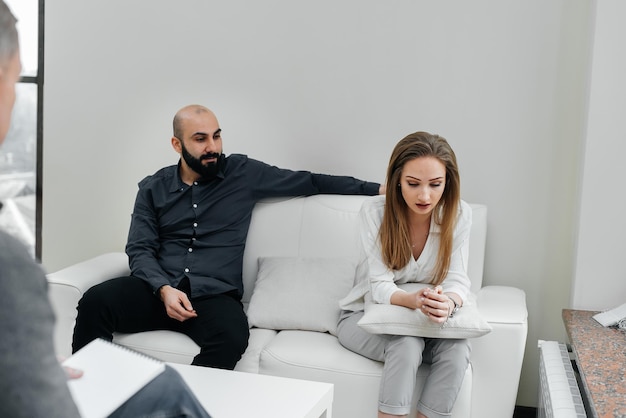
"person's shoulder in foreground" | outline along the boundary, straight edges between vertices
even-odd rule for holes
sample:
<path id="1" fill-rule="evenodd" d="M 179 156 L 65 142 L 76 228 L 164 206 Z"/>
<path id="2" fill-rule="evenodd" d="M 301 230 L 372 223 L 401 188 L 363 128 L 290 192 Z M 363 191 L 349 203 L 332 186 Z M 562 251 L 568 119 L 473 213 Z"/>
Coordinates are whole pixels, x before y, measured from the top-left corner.
<path id="1" fill-rule="evenodd" d="M 79 417 L 78 412 L 71 398 L 65 382 L 65 376 L 55 356 L 53 342 L 54 315 L 47 296 L 47 283 L 42 270 L 31 258 L 25 247 L 9 234 L 0 231 L 0 293 L 3 299 L 0 305 L 0 384 L 0 417 Z M 0 144 L 2 144 L 9 129 L 12 111 L 16 95 L 15 86 L 20 77 L 21 65 L 16 19 L 4 1 L 0 0 Z"/>
<path id="2" fill-rule="evenodd" d="M 0 306 L 0 316 L 12 320 L 4 320 L 0 326 L 0 370 L 2 370 L 0 381 L 0 416 L 59 417 L 79 417 L 78 411 L 72 400 L 66 384 L 66 377 L 54 353 L 53 340 L 54 315 L 47 296 L 47 284 L 43 271 L 30 257 L 25 247 L 14 238 L 0 230 L 0 292 L 3 296 L 3 302 Z"/>

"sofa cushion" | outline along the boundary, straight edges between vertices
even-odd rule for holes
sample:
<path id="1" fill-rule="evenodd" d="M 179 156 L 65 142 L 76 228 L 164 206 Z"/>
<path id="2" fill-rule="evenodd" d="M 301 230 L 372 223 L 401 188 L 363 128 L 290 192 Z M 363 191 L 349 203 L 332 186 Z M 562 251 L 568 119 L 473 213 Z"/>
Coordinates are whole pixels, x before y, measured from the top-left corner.
<path id="1" fill-rule="evenodd" d="M 338 301 L 347 294 L 353 284 L 357 262 L 346 258 L 260 257 L 259 261 L 258 275 L 247 311 L 249 326 L 254 327 L 281 330 L 289 329 L 328 332 L 335 335 L 340 311 Z"/>
<path id="2" fill-rule="evenodd" d="M 173 331 L 165 330 L 155 330 L 129 334 L 119 333 L 114 333 L 113 340 L 116 343 L 140 352 L 163 361 L 185 364 L 190 364 L 195 356 L 200 352 L 200 348 L 191 338 L 184 334 Z"/>
<path id="3" fill-rule="evenodd" d="M 358 325 L 370 333 L 377 334 L 407 335 L 431 338 L 472 338 L 484 335 L 492 330 L 491 326 L 483 319 L 477 307 L 475 295 L 471 294 L 469 298 L 465 301 L 462 308 L 442 325 L 432 322 L 421 311 L 390 304 L 380 304 L 367 301 L 365 305 L 365 312 Z M 409 292 L 414 292 L 426 286 L 425 284 L 413 283 L 407 283 L 398 287 Z"/>

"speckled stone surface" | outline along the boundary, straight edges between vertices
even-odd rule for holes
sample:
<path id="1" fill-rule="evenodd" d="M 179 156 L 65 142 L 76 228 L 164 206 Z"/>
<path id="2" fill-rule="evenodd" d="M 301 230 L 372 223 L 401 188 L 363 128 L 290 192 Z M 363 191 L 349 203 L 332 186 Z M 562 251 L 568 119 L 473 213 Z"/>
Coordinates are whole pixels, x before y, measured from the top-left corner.
<path id="1" fill-rule="evenodd" d="M 612 327 L 607 328 L 602 326 L 591 317 L 598 312 L 564 309 L 562 316 L 584 385 L 584 389 L 591 401 L 591 409 L 595 416 L 601 418 L 626 418 L 626 331 Z"/>

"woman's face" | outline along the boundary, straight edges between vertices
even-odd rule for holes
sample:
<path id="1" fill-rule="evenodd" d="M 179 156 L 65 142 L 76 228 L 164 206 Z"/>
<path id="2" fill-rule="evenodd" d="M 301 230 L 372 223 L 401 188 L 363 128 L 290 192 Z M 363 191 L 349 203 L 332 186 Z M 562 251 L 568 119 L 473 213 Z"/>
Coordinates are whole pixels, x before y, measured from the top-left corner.
<path id="1" fill-rule="evenodd" d="M 409 215 L 420 217 L 428 217 L 439 202 L 444 192 L 446 179 L 446 170 L 445 166 L 441 161 L 434 157 L 419 157 L 405 163 L 400 176 L 400 185 L 403 198 L 409 209 Z"/>

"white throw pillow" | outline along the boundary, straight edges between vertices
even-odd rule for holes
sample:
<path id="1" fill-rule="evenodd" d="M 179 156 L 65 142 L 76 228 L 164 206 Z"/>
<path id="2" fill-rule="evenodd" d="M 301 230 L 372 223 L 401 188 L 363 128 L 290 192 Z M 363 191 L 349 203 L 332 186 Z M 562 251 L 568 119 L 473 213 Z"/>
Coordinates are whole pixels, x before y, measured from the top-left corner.
<path id="1" fill-rule="evenodd" d="M 290 329 L 326 332 L 336 335 L 338 317 L 340 313 L 339 300 L 347 294 L 353 285 L 356 267 L 356 261 L 342 258 L 260 257 L 257 278 L 247 311 L 249 326 L 254 327 L 279 330 Z"/>
<path id="2" fill-rule="evenodd" d="M 443 325 L 432 322 L 421 311 L 395 305 L 366 302 L 365 307 L 365 312 L 358 325 L 367 331 L 374 334 L 406 335 L 430 338 L 438 338 L 459 339 L 479 337 L 490 332 L 493 328 L 481 316 L 477 308 L 475 295 L 471 294 L 469 298 L 452 318 L 448 318 L 447 322 Z M 414 292 L 427 285 L 415 283 L 407 283 L 398 287 L 410 292 Z"/>

